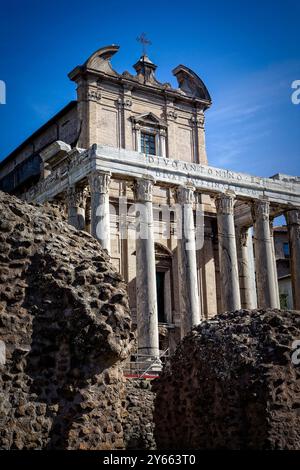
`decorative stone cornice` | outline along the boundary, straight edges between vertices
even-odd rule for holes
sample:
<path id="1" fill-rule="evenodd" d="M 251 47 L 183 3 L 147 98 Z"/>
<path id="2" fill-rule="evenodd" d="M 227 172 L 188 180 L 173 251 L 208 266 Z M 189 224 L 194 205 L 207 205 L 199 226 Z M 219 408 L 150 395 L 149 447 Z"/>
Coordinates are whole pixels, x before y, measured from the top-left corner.
<path id="1" fill-rule="evenodd" d="M 151 179 L 147 178 L 136 179 L 134 186 L 134 191 L 135 197 L 137 202 L 152 202 L 152 192 L 155 181 Z"/>
<path id="2" fill-rule="evenodd" d="M 192 185 L 189 185 L 185 186 L 181 186 L 176 189 L 176 199 L 179 204 L 193 204 L 193 203 L 195 199 L 195 189 Z"/>
<path id="3" fill-rule="evenodd" d="M 215 199 L 216 209 L 218 214 L 225 215 L 233 215 L 234 211 L 235 195 L 234 193 L 222 193 L 218 195 L 217 195 Z"/>
<path id="4" fill-rule="evenodd" d="M 108 173 L 96 170 L 88 176 L 90 187 L 91 193 L 94 193 L 107 194 L 109 190 L 109 186 L 111 178 L 111 174 L 110 172 Z"/>

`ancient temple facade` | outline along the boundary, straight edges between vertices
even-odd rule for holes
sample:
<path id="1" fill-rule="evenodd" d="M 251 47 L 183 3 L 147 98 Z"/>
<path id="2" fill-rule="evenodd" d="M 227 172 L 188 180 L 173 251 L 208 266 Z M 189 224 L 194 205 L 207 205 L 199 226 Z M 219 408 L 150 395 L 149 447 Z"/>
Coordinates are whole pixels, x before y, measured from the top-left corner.
<path id="1" fill-rule="evenodd" d="M 29 201 L 42 203 L 52 201 L 60 204 L 74 227 L 90 232 L 108 252 L 112 262 L 127 282 L 133 321 L 137 328 L 137 349 L 141 356 L 156 358 L 165 350 L 173 350 L 177 342 L 195 325 L 217 313 L 244 308 L 280 308 L 272 227 L 272 220 L 283 213 L 286 217 L 289 233 L 294 308 L 300 309 L 300 178 L 281 174 L 265 178 L 208 166 L 205 143 L 205 112 L 211 104 L 211 98 L 202 80 L 188 67 L 179 64 L 173 71 L 179 85 L 175 89 L 168 83 L 160 83 L 155 76 L 156 65 L 144 54 L 134 66 L 135 74 L 115 72 L 110 59 L 119 50 L 118 46 L 112 45 L 98 50 L 82 65 L 70 72 L 69 77 L 77 85 L 77 99 L 66 107 L 0 163 L 0 188 L 17 194 Z"/>

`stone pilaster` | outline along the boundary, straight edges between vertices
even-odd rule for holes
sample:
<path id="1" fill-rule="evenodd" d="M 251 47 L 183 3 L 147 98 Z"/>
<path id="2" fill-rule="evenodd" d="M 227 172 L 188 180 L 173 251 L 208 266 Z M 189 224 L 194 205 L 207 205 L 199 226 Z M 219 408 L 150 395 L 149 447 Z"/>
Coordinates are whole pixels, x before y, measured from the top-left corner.
<path id="1" fill-rule="evenodd" d="M 220 267 L 220 272 L 221 302 L 223 311 L 234 311 L 241 308 L 241 302 L 239 284 L 239 278 L 236 243 L 234 220 L 234 208 L 235 196 L 230 193 L 226 194 L 221 194 L 216 197 L 216 204 L 218 228 L 219 261 Z"/>
<path id="2" fill-rule="evenodd" d="M 169 158 L 176 158 L 176 131 L 177 127 L 176 123 L 178 116 L 177 112 L 174 105 L 174 100 L 166 98 L 165 110 L 165 117 L 167 122 L 168 128 L 168 132 L 166 142 L 166 156 Z"/>
<path id="3" fill-rule="evenodd" d="M 272 242 L 270 229 L 269 202 L 266 198 L 254 201 L 252 208 L 252 211 L 254 223 L 254 236 L 255 258 L 257 289 L 258 308 L 279 308 L 279 301 L 275 284 L 277 281 L 277 277 L 274 268 L 274 251 L 272 247 Z"/>
<path id="4" fill-rule="evenodd" d="M 291 273 L 293 296 L 293 308 L 300 311 L 300 210 L 291 210 L 286 213 L 286 218 L 288 227 L 290 248 L 290 255 Z"/>
<path id="5" fill-rule="evenodd" d="M 110 224 L 109 201 L 109 187 L 111 176 L 112 174 L 96 170 L 89 175 L 89 179 L 91 198 L 91 234 L 101 243 L 102 247 L 110 253 Z"/>
<path id="6" fill-rule="evenodd" d="M 207 164 L 206 142 L 205 141 L 205 128 L 204 124 L 205 122 L 205 118 L 203 110 L 199 110 L 201 111 L 198 111 L 196 128 L 197 130 L 197 141 L 198 159 L 198 163 L 203 164 Z"/>
<path id="7" fill-rule="evenodd" d="M 86 188 L 79 188 L 75 186 L 68 187 L 67 196 L 68 218 L 69 224 L 80 230 L 85 230 L 85 211 L 87 192 Z"/>
<path id="8" fill-rule="evenodd" d="M 131 87 L 124 86 L 122 108 L 123 106 L 123 144 L 124 148 L 132 150 L 134 148 L 133 141 L 132 124 L 130 120 L 132 113 L 132 98 L 131 91 L 132 91 Z"/>
<path id="9" fill-rule="evenodd" d="M 239 276 L 242 308 L 249 309 L 253 309 L 257 308 L 256 284 L 255 277 L 253 246 L 251 228 L 247 227 L 238 227 L 236 231 L 238 261 L 239 271 Z"/>
<path id="10" fill-rule="evenodd" d="M 178 228 L 178 263 L 180 284 L 180 290 L 181 330 L 182 337 L 186 335 L 194 326 L 199 324 L 201 320 L 201 311 L 198 286 L 197 271 L 195 236 L 195 231 L 193 211 L 194 193 L 194 187 L 179 187 L 176 192 L 177 200 L 179 204 L 177 216 L 177 224 L 181 224 Z"/>
<path id="11" fill-rule="evenodd" d="M 136 180 L 134 189 L 136 205 L 137 228 L 136 239 L 136 287 L 137 309 L 138 349 L 139 356 L 147 356 L 149 361 L 159 358 L 159 338 L 158 323 L 157 302 L 155 257 L 153 216 L 152 199 L 152 192 L 154 181 L 148 178 Z"/>

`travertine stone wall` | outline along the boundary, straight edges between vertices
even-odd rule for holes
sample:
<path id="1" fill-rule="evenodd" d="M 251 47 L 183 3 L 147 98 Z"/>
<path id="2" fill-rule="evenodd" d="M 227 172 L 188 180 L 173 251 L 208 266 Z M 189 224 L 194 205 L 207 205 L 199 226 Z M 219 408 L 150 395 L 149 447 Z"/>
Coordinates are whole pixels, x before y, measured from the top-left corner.
<path id="1" fill-rule="evenodd" d="M 125 396 L 124 379 L 120 364 L 128 356 L 131 342 L 130 317 L 125 283 L 112 267 L 107 256 L 102 250 L 98 242 L 85 232 L 78 232 L 60 218 L 58 209 L 28 205 L 13 197 L 0 193 L 0 350 L 0 449 L 124 449 L 122 422 L 125 412 L 124 402 Z"/>
<path id="2" fill-rule="evenodd" d="M 293 343 L 300 338 L 300 313 L 296 311 L 264 310 L 241 310 L 236 312 L 219 315 L 212 320 L 204 322 L 194 329 L 180 344 L 171 360 L 169 367 L 165 368 L 161 377 L 153 382 L 153 388 L 156 394 L 154 418 L 156 442 L 158 449 L 300 449 L 300 417 L 299 413 L 300 379 L 300 366 L 292 362 L 292 355 L 297 360 L 300 354 L 295 352 Z"/>

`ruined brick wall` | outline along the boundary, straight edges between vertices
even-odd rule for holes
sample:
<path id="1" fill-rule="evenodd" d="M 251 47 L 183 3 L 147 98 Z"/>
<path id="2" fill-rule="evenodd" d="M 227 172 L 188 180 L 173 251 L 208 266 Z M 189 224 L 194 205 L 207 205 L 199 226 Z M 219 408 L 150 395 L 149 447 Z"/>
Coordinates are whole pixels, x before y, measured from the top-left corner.
<path id="1" fill-rule="evenodd" d="M 182 341 L 161 377 L 153 384 L 157 393 L 154 416 L 155 426 L 155 435 L 158 448 L 177 449 L 181 448 L 204 449 L 300 449 L 300 367 L 292 362 L 293 342 L 300 339 L 300 312 L 291 311 L 269 310 L 241 311 L 219 315 L 212 320 L 203 323 L 197 327 Z"/>
<path id="2" fill-rule="evenodd" d="M 141 379 L 127 379 L 126 384 L 126 412 L 124 416 L 123 426 L 124 434 L 125 448 L 129 450 L 155 450 L 156 446 L 154 436 L 154 429 L 153 416 L 155 395 L 152 389 L 151 380 Z"/>
<path id="3" fill-rule="evenodd" d="M 86 233 L 75 230 L 60 218 L 56 209 L 28 205 L 13 197 L 0 192 L 0 347 L 0 449 L 107 449 L 124 448 L 124 439 L 122 425 L 125 395 L 124 379 L 120 364 L 128 355 L 131 343 L 130 316 L 125 284 L 112 267 L 107 256 L 101 249 L 99 243 Z"/>

